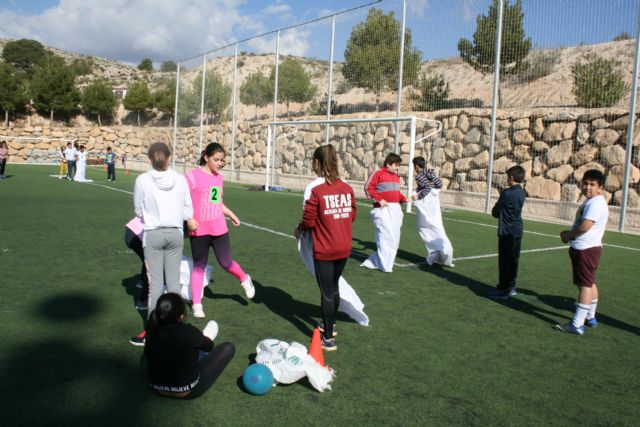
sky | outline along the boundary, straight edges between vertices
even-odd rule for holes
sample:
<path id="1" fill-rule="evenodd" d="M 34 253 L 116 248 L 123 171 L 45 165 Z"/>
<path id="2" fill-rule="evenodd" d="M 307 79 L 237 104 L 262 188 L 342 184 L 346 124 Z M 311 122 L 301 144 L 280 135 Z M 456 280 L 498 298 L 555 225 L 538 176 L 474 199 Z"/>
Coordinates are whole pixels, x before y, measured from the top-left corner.
<path id="1" fill-rule="evenodd" d="M 167 60 L 179 61 L 213 51 L 210 55 L 233 55 L 233 48 L 218 49 L 224 46 L 281 28 L 289 27 L 370 3 L 365 0 L 0 0 L 0 38 L 28 38 L 64 50 L 116 60 L 136 66 L 144 58 L 150 58 L 157 64 Z M 589 44 L 610 41 L 622 32 L 636 36 L 640 0 L 523 0 L 526 34 L 537 48 L 573 46 L 582 43 Z M 471 39 L 476 26 L 476 16 L 487 13 L 491 0 L 407 0 L 407 25 L 412 35 L 412 44 L 421 50 L 423 59 L 444 58 L 458 55 L 457 44 L 462 37 Z M 331 18 L 316 22 L 281 31 L 280 38 L 280 53 L 329 59 Z M 340 62 L 352 27 L 366 19 L 367 8 L 336 15 L 334 59 Z M 275 52 L 275 33 L 239 43 L 239 51 L 266 53 Z M 394 13 L 400 20 L 402 9 L 402 0 L 385 0 L 375 6 Z"/>

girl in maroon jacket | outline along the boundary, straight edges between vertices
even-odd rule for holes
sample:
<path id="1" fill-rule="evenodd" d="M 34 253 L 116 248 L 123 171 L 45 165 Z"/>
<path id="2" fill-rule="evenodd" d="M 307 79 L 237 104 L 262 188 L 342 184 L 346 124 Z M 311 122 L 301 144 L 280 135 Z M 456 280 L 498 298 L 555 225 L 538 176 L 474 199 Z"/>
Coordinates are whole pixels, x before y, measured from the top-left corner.
<path id="1" fill-rule="evenodd" d="M 340 298 L 339 289 L 339 280 L 351 251 L 352 231 L 352 223 L 356 217 L 356 202 L 353 190 L 348 184 L 339 179 L 338 172 L 337 153 L 332 145 L 325 145 L 316 149 L 313 156 L 313 170 L 325 180 L 311 189 L 310 197 L 305 203 L 302 220 L 294 232 L 297 238 L 302 231 L 311 229 L 313 241 L 313 254 L 316 277 L 321 293 L 321 307 L 323 323 L 322 347 L 329 352 L 338 349 L 333 335 Z"/>

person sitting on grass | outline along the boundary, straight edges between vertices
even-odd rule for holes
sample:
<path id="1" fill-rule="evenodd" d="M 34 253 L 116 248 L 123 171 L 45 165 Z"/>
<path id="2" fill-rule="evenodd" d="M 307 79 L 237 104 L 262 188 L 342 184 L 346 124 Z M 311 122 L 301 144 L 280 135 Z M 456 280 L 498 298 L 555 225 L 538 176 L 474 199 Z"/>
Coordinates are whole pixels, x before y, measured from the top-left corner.
<path id="1" fill-rule="evenodd" d="M 209 321 L 203 332 L 190 324 L 184 323 L 186 316 L 186 305 L 181 296 L 174 293 L 167 293 L 160 297 L 149 319 L 144 353 L 148 364 L 148 375 L 151 389 L 159 395 L 177 398 L 195 398 L 200 396 L 210 388 L 235 355 L 235 348 L 232 343 L 226 342 L 214 347 L 213 341 L 218 334 L 218 324 L 214 321 Z"/>
<path id="2" fill-rule="evenodd" d="M 555 325 L 555 329 L 565 332 L 580 335 L 584 335 L 584 324 L 594 329 L 598 324 L 595 316 L 599 295 L 595 277 L 602 253 L 602 240 L 608 220 L 608 205 L 603 195 L 605 179 L 604 173 L 596 169 L 591 169 L 584 173 L 581 183 L 582 194 L 586 199 L 577 211 L 575 221 L 571 230 L 561 231 L 560 236 L 562 242 L 570 244 L 569 254 L 571 261 L 573 273 L 573 282 L 579 289 L 575 314 L 571 323 L 560 325 Z"/>

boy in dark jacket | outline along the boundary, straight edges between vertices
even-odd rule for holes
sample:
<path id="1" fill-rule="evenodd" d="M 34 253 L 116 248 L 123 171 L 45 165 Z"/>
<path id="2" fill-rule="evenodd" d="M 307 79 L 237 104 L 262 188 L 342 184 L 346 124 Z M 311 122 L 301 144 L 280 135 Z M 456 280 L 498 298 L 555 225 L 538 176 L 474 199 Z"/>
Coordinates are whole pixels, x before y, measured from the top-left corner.
<path id="1" fill-rule="evenodd" d="M 507 170 L 507 184 L 510 186 L 502 191 L 498 200 L 492 210 L 492 216 L 499 219 L 498 230 L 498 250 L 499 272 L 499 282 L 496 289 L 489 292 L 489 298 L 504 299 L 517 295 L 516 282 L 523 229 L 523 223 L 521 214 L 525 199 L 525 193 L 521 184 L 524 182 L 525 174 L 524 168 L 520 166 L 513 166 Z"/>

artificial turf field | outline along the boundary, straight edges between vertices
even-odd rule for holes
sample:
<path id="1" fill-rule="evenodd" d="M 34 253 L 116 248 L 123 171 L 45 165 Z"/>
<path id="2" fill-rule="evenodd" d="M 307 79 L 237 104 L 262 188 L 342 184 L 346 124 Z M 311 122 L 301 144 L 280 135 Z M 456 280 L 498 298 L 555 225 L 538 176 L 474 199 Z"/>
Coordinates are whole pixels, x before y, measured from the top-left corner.
<path id="1" fill-rule="evenodd" d="M 519 296 L 506 301 L 494 301 L 483 296 L 497 281 L 497 257 L 488 255 L 497 253 L 496 221 L 488 215 L 454 210 L 443 213 L 445 227 L 454 247 L 455 268 L 426 267 L 413 215 L 405 215 L 401 244 L 393 274 L 387 274 L 358 267 L 359 262 L 376 248 L 367 203 L 361 202 L 354 228 L 353 254 L 343 274 L 364 302 L 371 326 L 362 327 L 341 314 L 338 323 L 338 352 L 325 354 L 325 359 L 337 372 L 330 392 L 318 393 L 305 381 L 278 387 L 258 398 L 243 391 L 240 378 L 261 339 L 274 338 L 308 344 L 313 326 L 320 315 L 318 286 L 301 261 L 291 234 L 301 214 L 302 194 L 290 192 L 252 192 L 242 185 L 226 183 L 224 201 L 246 225 L 230 229 L 233 256 L 254 279 L 257 297 L 247 303 L 236 280 L 217 265 L 212 254 L 213 279 L 203 301 L 207 318 L 187 320 L 201 328 L 212 318 L 221 325 L 217 342 L 232 341 L 237 355 L 209 392 L 193 402 L 157 397 L 148 390 L 142 348 L 129 345 L 128 338 L 143 328 L 142 314 L 133 307 L 140 260 L 123 245 L 124 224 L 133 216 L 132 195 L 135 174 L 118 173 L 118 182 L 106 184 L 103 169 L 89 169 L 86 176 L 97 181 L 91 185 L 50 178 L 57 166 L 7 165 L 10 178 L 0 182 L 0 425 L 561 425 L 637 425 L 640 414 L 640 318 L 638 285 L 640 236 L 607 232 L 598 281 L 601 294 L 598 310 L 599 326 L 581 337 L 554 331 L 551 326 L 571 320 L 577 291 L 572 284 L 568 254 L 557 236 L 565 226 L 526 220 L 519 274 Z"/>

